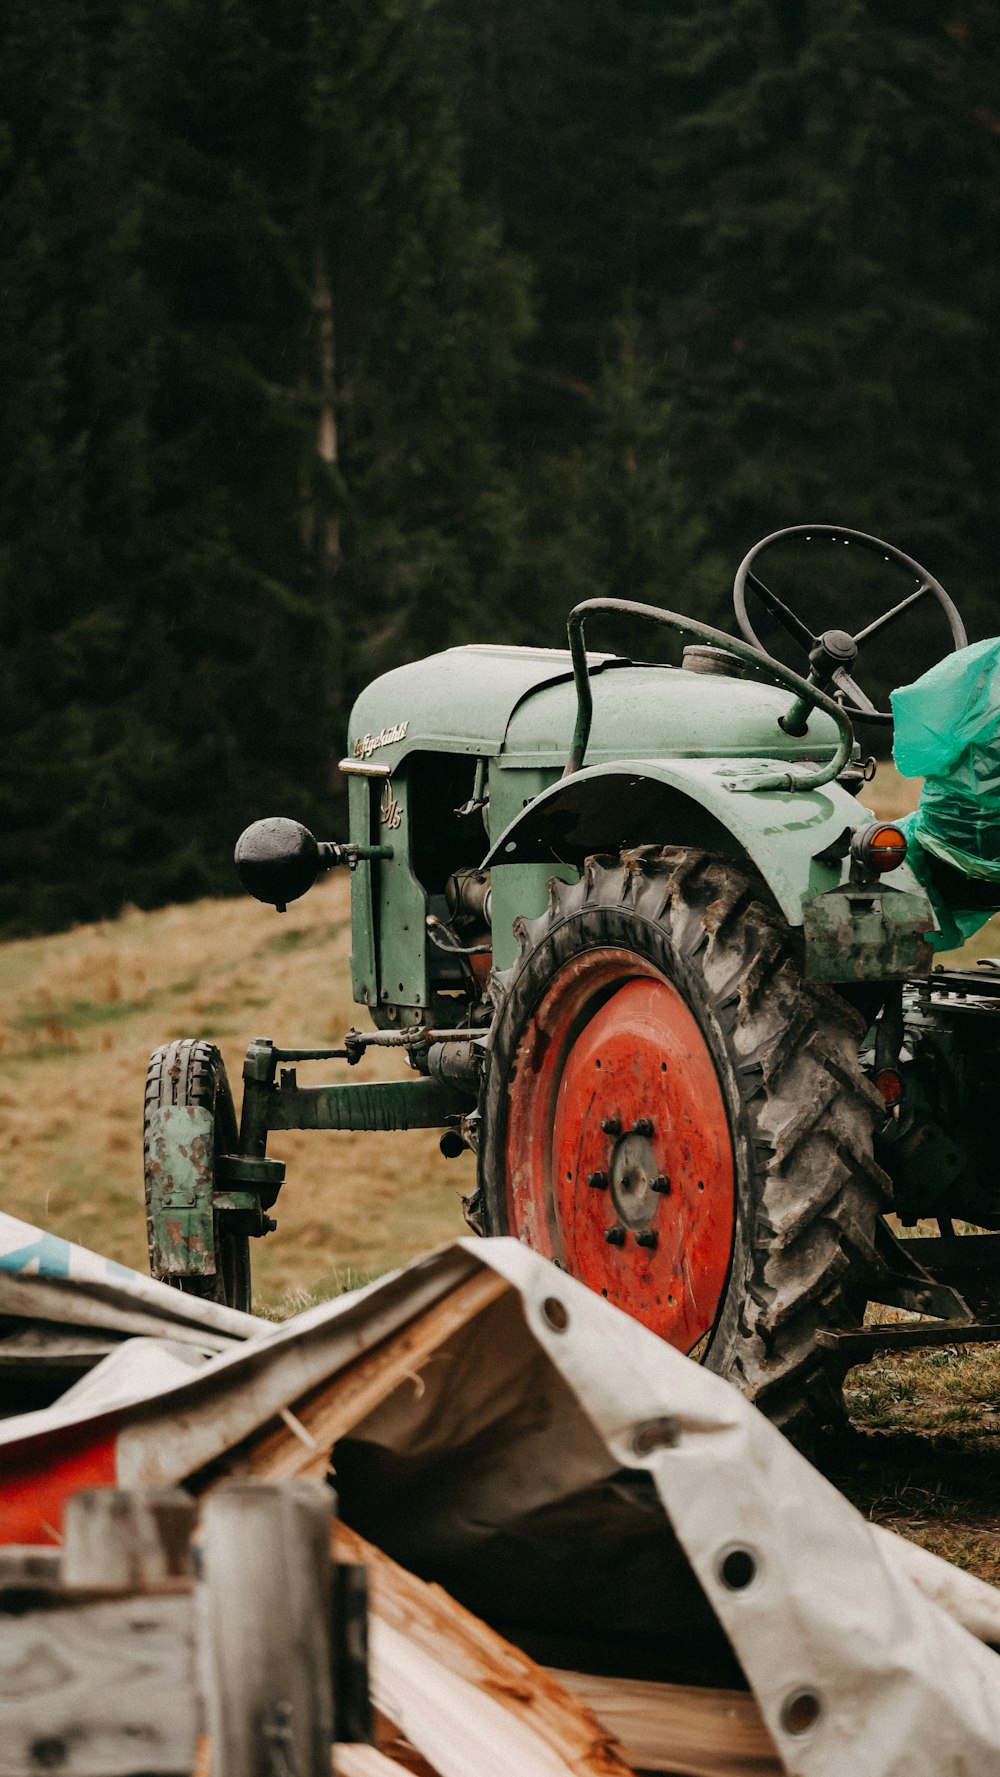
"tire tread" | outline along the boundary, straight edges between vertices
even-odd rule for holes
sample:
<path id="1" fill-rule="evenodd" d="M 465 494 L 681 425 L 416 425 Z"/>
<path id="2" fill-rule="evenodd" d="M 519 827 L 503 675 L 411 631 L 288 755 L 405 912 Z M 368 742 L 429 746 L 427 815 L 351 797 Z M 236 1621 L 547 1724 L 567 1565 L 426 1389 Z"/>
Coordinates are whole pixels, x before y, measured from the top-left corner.
<path id="1" fill-rule="evenodd" d="M 844 1363 L 816 1342 L 819 1330 L 855 1324 L 863 1315 L 867 1283 L 880 1267 L 874 1248 L 875 1225 L 889 1199 L 888 1180 L 873 1157 L 873 1124 L 879 1101 L 858 1065 L 859 1018 L 833 990 L 803 980 L 800 943 L 761 879 L 739 861 L 687 847 L 641 846 L 614 857 L 588 858 L 578 883 L 550 882 L 548 908 L 538 919 L 516 921 L 519 956 L 513 972 L 494 989 L 499 1008 L 493 1031 L 521 1015 L 543 959 L 558 968 L 572 932 L 589 944 L 633 941 L 637 917 L 664 932 L 675 952 L 698 970 L 729 1048 L 740 1095 L 740 1131 L 753 1179 L 754 1201 L 741 1206 L 751 1251 L 743 1299 L 726 1304 L 705 1356 L 709 1366 L 730 1377 L 791 1436 L 806 1442 L 819 1424 L 839 1417 Z M 495 1040 L 484 1086 L 483 1119 L 502 1114 L 492 1060 L 499 1046 Z M 503 1232 L 496 1189 L 483 1174 L 482 1191 L 490 1232 Z"/>

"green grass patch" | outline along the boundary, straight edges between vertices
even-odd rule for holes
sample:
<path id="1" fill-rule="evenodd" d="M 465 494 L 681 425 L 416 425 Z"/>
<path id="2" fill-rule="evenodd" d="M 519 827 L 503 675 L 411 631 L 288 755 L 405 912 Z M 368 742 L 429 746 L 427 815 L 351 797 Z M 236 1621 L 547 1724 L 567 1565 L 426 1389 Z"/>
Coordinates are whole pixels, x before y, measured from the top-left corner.
<path id="1" fill-rule="evenodd" d="M 318 931 L 306 931 L 294 928 L 281 931 L 269 937 L 255 949 L 253 955 L 266 957 L 287 955 L 305 948 L 320 949 L 337 943 L 349 926 L 349 921 L 336 921 Z"/>
<path id="2" fill-rule="evenodd" d="M 118 1001 L 98 1002 L 78 1000 L 70 1003 L 48 1007 L 30 1006 L 20 1011 L 12 1022 L 16 1028 L 31 1031 L 54 1026 L 74 1030 L 96 1025 L 116 1022 L 133 1016 L 146 1008 L 146 1001 Z"/>

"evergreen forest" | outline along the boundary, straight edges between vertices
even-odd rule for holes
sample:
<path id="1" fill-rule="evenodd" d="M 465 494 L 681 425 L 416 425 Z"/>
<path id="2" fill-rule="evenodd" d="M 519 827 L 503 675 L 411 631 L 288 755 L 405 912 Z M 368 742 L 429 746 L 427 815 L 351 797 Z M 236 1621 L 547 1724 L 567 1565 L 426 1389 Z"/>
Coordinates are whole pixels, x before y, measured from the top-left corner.
<path id="1" fill-rule="evenodd" d="M 844 523 L 889 539 L 932 568 L 963 609 L 973 638 L 998 631 L 994 590 L 1000 551 L 1000 10 L 985 0 L 338 0 L 6 0 L 0 12 L 0 931 L 11 936 L 235 888 L 231 845 L 249 819 L 288 812 L 329 838 L 344 836 L 340 759 L 352 698 L 380 670 L 470 639 L 559 645 L 568 608 L 583 596 L 618 593 L 728 624 L 733 569 L 758 536 L 799 521 Z M 862 592 L 845 587 L 839 620 L 861 622 Z"/>

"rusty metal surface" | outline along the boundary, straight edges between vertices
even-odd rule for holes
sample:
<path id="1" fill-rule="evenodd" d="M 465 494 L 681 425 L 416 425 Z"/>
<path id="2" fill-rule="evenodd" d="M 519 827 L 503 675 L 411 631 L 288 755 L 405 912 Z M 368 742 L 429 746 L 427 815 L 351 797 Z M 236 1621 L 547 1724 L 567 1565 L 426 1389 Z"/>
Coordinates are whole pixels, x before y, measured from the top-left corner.
<path id="1" fill-rule="evenodd" d="M 146 1174 L 151 1222 L 151 1269 L 159 1276 L 216 1274 L 216 1261 L 212 1196 L 214 1184 L 214 1115 L 205 1107 L 181 1104 L 158 1107 L 149 1114 Z"/>
<path id="2" fill-rule="evenodd" d="M 843 1352 L 852 1364 L 867 1362 L 876 1352 L 883 1350 L 907 1350 L 979 1343 L 996 1344 L 1000 1339 L 1000 1321 L 959 1323 L 934 1320 L 906 1323 L 877 1324 L 839 1331 L 821 1329 L 817 1334 L 817 1342 L 827 1350 Z"/>
<path id="3" fill-rule="evenodd" d="M 926 935 L 934 929 L 934 917 L 926 897 L 876 883 L 864 889 L 846 885 L 803 901 L 806 978 L 827 983 L 902 979 L 928 973 L 932 953 Z"/>

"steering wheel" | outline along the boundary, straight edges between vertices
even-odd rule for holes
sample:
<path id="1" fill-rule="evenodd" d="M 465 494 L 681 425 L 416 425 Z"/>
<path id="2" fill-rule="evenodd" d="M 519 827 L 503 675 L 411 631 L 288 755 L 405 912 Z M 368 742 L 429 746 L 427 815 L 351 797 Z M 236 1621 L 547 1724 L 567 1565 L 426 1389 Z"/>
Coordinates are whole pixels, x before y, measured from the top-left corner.
<path id="1" fill-rule="evenodd" d="M 966 646 L 967 635 L 960 613 L 937 579 L 905 553 L 873 536 L 841 527 L 826 525 L 796 525 L 771 534 L 755 544 L 738 567 L 733 592 L 737 624 L 744 639 L 768 659 L 776 659 L 762 645 L 748 618 L 745 595 L 748 583 L 772 615 L 806 654 L 811 668 L 811 682 L 831 693 L 850 715 L 883 724 L 892 722 L 892 712 L 879 710 L 851 675 L 861 645 L 894 621 L 930 592 L 945 613 L 955 650 Z M 761 555 L 778 544 L 798 536 L 810 542 L 823 537 L 879 555 L 917 580 L 917 589 L 854 635 L 835 627 L 816 635 L 759 578 L 754 567 Z"/>

